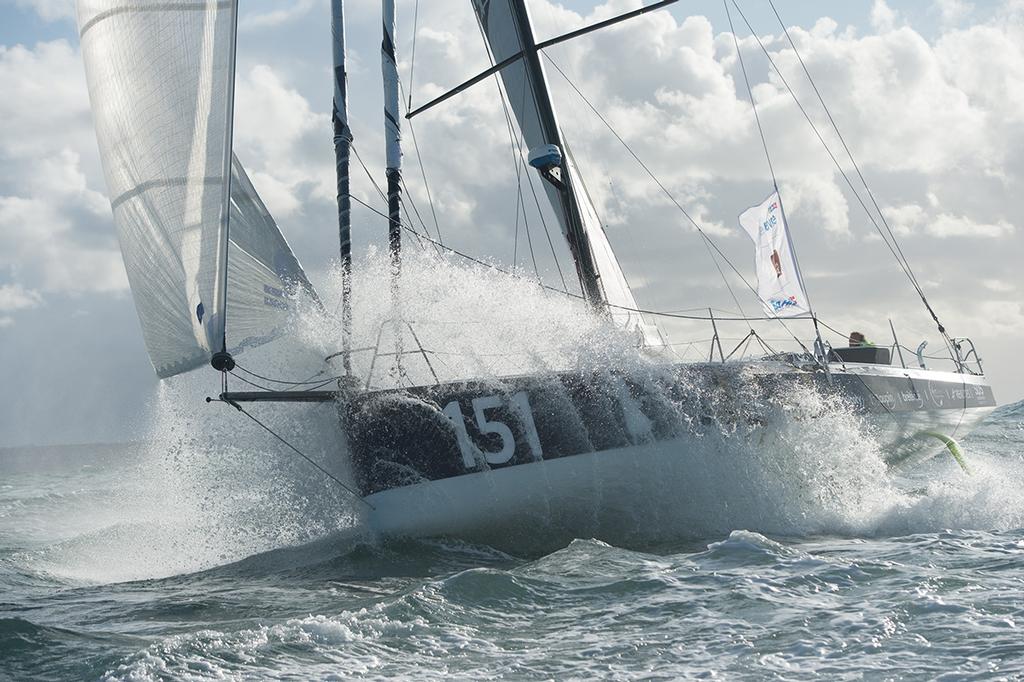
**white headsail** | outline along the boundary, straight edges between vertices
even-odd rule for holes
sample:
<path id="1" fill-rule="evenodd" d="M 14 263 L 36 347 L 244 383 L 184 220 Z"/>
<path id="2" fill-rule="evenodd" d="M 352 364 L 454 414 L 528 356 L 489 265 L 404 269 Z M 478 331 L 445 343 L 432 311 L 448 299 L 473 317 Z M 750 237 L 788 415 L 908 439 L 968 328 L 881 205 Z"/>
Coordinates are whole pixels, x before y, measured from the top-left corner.
<path id="1" fill-rule="evenodd" d="M 638 333 L 646 345 L 662 345 L 662 340 L 653 325 L 647 325 L 636 311 L 637 304 L 606 235 L 576 164 L 558 126 L 544 68 L 539 58 L 527 54 L 499 71 L 505 91 L 528 150 L 540 150 L 549 145 L 558 146 L 563 158 L 563 181 L 567 186 L 567 192 L 549 182 L 542 183 L 579 267 L 581 259 L 589 257 L 597 276 L 602 298 L 614 320 L 621 327 Z M 472 0 L 495 62 L 504 61 L 525 49 L 524 37 L 532 43 L 532 35 L 524 36 L 530 24 L 526 6 L 521 0 Z M 574 243 L 570 221 L 572 209 L 566 204 L 570 201 L 576 204 L 585 239 L 582 247 L 589 245 L 589 254 L 577 253 L 582 246 Z"/>
<path id="2" fill-rule="evenodd" d="M 758 295 L 769 314 L 780 317 L 788 317 L 810 313 L 810 308 L 800 273 L 795 262 L 790 235 L 778 191 L 771 194 L 764 202 L 745 211 L 739 218 L 740 224 L 755 243 L 758 287 Z"/>
<path id="3" fill-rule="evenodd" d="M 605 300 L 609 305 L 609 313 L 618 327 L 638 333 L 644 345 L 651 347 L 662 346 L 664 342 L 656 326 L 646 323 L 637 311 L 637 304 L 604 230 L 570 150 L 566 159 L 566 167 L 569 171 L 572 188 L 582 189 L 583 199 L 580 203 L 583 220 L 590 244 L 595 266 L 600 277 L 600 282 Z"/>
<path id="4" fill-rule="evenodd" d="M 149 354 L 159 377 L 171 376 L 207 363 L 213 351 L 235 350 L 269 340 L 281 328 L 290 306 L 290 292 L 299 286 L 312 293 L 307 278 L 231 150 L 231 135 L 237 0 L 154 2 L 150 0 L 78 0 L 79 28 L 100 152 L 123 257 Z"/>

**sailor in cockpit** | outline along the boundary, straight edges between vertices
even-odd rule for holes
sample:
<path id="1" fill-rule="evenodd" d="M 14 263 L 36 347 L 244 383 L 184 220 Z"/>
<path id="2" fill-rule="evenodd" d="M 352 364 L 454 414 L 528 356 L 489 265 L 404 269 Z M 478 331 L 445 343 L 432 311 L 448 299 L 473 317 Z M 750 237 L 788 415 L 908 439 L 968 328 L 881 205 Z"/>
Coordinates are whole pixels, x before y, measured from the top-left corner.
<path id="1" fill-rule="evenodd" d="M 850 333 L 848 341 L 849 347 L 853 348 L 864 347 L 874 347 L 874 344 L 867 340 L 864 334 L 858 331 L 854 331 Z"/>

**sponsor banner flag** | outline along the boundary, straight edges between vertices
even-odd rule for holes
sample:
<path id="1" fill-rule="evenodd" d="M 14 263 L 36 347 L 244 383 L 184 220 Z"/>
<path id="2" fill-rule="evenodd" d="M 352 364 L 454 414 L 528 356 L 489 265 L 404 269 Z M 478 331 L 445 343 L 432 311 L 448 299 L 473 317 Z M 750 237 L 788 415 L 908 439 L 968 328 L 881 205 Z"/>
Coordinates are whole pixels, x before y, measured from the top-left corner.
<path id="1" fill-rule="evenodd" d="M 762 203 L 747 210 L 739 218 L 740 225 L 755 242 L 758 294 L 770 315 L 788 317 L 806 314 L 810 312 L 806 294 L 794 259 L 790 237 L 777 190 Z"/>

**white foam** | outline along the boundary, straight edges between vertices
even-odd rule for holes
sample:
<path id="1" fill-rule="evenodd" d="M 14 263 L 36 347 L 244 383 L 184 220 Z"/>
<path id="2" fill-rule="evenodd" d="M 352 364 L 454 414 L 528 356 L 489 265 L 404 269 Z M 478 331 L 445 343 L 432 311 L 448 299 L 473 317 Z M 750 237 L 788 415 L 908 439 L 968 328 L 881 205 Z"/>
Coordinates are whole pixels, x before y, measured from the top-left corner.
<path id="1" fill-rule="evenodd" d="M 842 401 L 808 390 L 765 402 L 747 395 L 753 388 L 741 378 L 720 397 L 722 413 L 744 415 L 703 436 L 699 446 L 677 454 L 680 464 L 660 482 L 672 503 L 652 510 L 654 534 L 722 534 L 738 528 L 784 535 L 909 533 L 947 527 L 1000 529 L 1024 526 L 1024 465 L 997 453 L 967 451 L 976 475 L 966 478 L 954 466 L 939 462 L 909 486 L 923 489 L 923 494 L 909 494 L 906 482 L 891 478 L 869 429 Z M 204 398 L 219 391 L 217 374 L 201 370 L 163 383 L 152 405 L 152 422 L 137 464 L 126 469 L 104 512 L 89 532 L 29 558 L 39 569 L 80 580 L 113 581 L 163 576 L 208 568 L 272 549 L 303 543 L 360 523 L 360 507 L 318 472 L 226 405 L 206 405 Z M 488 377 L 566 367 L 632 367 L 639 374 L 657 371 L 633 348 L 633 339 L 615 332 L 573 299 L 541 290 L 532 281 L 413 253 L 404 259 L 400 310 L 413 327 L 441 379 Z M 301 380 L 323 370 L 323 357 L 340 349 L 341 329 L 336 317 L 307 310 L 297 319 L 290 337 L 237 356 L 241 365 L 269 376 Z M 253 412 L 345 481 L 349 478 L 343 440 L 333 405 L 254 405 Z M 354 266 L 354 347 L 375 346 L 382 326 L 394 313 L 387 285 L 390 263 L 382 254 L 372 253 Z M 405 358 L 406 382 L 430 383 L 433 377 L 421 354 Z M 327 311 L 336 311 L 341 282 L 335 273 L 320 288 Z M 386 358 L 378 358 L 372 384 L 402 383 Z M 367 376 L 373 354 L 360 352 L 354 359 L 357 376 Z M 643 415 L 630 415 L 628 424 L 637 434 L 651 429 Z M 396 343 L 386 324 L 380 351 L 391 351 Z M 403 332 L 402 345 L 409 351 L 415 342 Z"/>

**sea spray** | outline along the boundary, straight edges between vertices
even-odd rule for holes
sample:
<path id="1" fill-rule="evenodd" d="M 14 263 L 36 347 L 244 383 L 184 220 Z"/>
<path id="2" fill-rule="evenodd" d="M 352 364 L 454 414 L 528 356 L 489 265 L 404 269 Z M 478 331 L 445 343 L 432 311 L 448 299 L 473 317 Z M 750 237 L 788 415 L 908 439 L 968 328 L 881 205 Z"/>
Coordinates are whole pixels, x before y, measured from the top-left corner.
<path id="1" fill-rule="evenodd" d="M 506 274 L 482 265 L 451 262 L 429 253 L 413 252 L 404 257 L 400 286 L 400 300 L 396 306 L 389 289 L 390 261 L 382 254 L 373 250 L 353 266 L 353 314 L 352 337 L 354 375 L 363 383 L 375 387 L 429 384 L 460 379 L 482 378 L 566 368 L 588 361 L 608 360 L 623 354 L 637 358 L 636 340 L 613 329 L 608 322 L 589 310 L 580 300 L 563 292 L 545 290 L 533 279 Z M 325 314 L 309 308 L 296 322 L 295 332 L 301 343 L 325 356 L 341 351 L 342 330 L 340 317 L 333 313 L 339 308 L 341 278 L 335 271 L 321 288 Z M 401 378 L 393 373 L 396 344 L 403 350 Z M 342 363 L 333 362 L 336 372 Z"/>
<path id="2" fill-rule="evenodd" d="M 638 443 L 650 443 L 651 415 L 670 415 L 674 441 L 660 445 L 653 485 L 638 491 L 620 520 L 637 546 L 678 538 L 700 538 L 741 528 L 780 535 L 832 534 L 871 535 L 948 527 L 1006 528 L 1024 525 L 1019 489 L 1024 473 L 967 450 L 977 475 L 968 478 L 936 461 L 928 470 L 929 479 L 907 482 L 888 473 L 872 430 L 840 397 L 808 386 L 782 394 L 766 391 L 751 368 L 730 364 L 715 372 L 684 372 L 674 391 L 647 390 L 624 416 L 627 435 Z M 196 571 L 362 526 L 362 505 L 229 406 L 204 401 L 219 392 L 219 376 L 208 370 L 163 382 L 151 406 L 151 426 L 138 434 L 145 444 L 135 460 L 126 464 L 96 510 L 77 520 L 80 534 L 22 558 L 37 569 L 77 580 L 108 582 Z M 374 386 L 421 384 L 471 377 L 500 384 L 506 376 L 570 369 L 604 374 L 608 390 L 621 398 L 632 390 L 622 379 L 664 387 L 668 370 L 663 359 L 649 357 L 637 350 L 634 339 L 617 331 L 571 296 L 543 290 L 531 280 L 416 253 L 405 259 L 398 309 L 419 338 L 403 337 L 402 373 L 393 371 L 393 313 L 387 281 L 390 265 L 382 254 L 372 253 L 355 263 L 353 348 L 370 348 L 352 356 L 357 381 Z M 239 378 L 276 388 L 299 386 L 271 381 L 332 383 L 341 363 L 325 366 L 323 358 L 340 350 L 342 329 L 335 314 L 341 282 L 334 272 L 321 287 L 325 312 L 304 307 L 281 340 L 237 355 L 240 371 L 228 381 L 232 390 L 251 388 Z M 348 455 L 335 404 L 251 405 L 252 413 L 344 481 L 351 481 Z M 585 513 L 596 523 L 606 517 L 604 490 L 598 487 Z M 546 499 L 539 510 L 557 516 L 557 503 Z M 371 377 L 374 349 L 379 357 Z"/>
<path id="3" fill-rule="evenodd" d="M 86 582 L 114 582 L 195 572 L 279 547 L 300 544 L 358 524 L 359 505 L 322 475 L 269 439 L 267 434 L 223 405 L 206 406 L 201 392 L 179 384 L 163 387 L 154 408 L 158 411 L 152 427 L 133 460 L 121 463 L 115 485 L 97 503 L 104 513 L 94 515 L 90 529 L 74 539 L 53 545 L 32 558 L 32 563 L 48 573 Z M 279 410 L 269 419 L 296 444 L 340 476 L 345 476 L 345 458 L 336 436 L 337 416 L 331 405 Z"/>
<path id="4" fill-rule="evenodd" d="M 201 570 L 280 547 L 299 544 L 360 525 L 363 506 L 257 426 L 225 404 L 205 402 L 220 393 L 220 377 L 210 370 L 201 369 L 162 382 L 149 407 L 149 423 L 137 433 L 142 445 L 134 460 L 124 463 L 115 486 L 80 525 L 81 534 L 21 558 L 40 570 L 72 580 L 111 582 L 164 576 Z M 380 361 L 371 385 L 433 382 L 420 350 L 430 349 L 435 371 L 446 377 L 501 374 L 572 363 L 584 347 L 597 347 L 619 337 L 574 299 L 542 290 L 535 282 L 482 267 L 453 264 L 428 255 L 409 254 L 403 271 L 400 312 L 424 344 L 402 360 L 402 375 L 394 373 L 393 358 Z M 333 389 L 340 364 L 326 366 L 323 359 L 341 348 L 342 330 L 336 312 L 342 283 L 336 270 L 322 284 L 323 309 L 296 300 L 299 313 L 278 341 L 237 354 L 239 369 L 228 379 L 231 390 L 322 388 Z M 335 404 L 275 404 L 247 405 L 251 413 L 342 480 L 351 482 L 345 443 Z M 374 347 L 382 354 L 394 351 L 394 308 L 388 298 L 389 261 L 373 251 L 356 263 L 353 347 Z M 363 352 L 352 357 L 361 383 L 368 377 L 373 353 Z M 406 349 L 413 350 L 412 339 L 405 339 Z"/>

